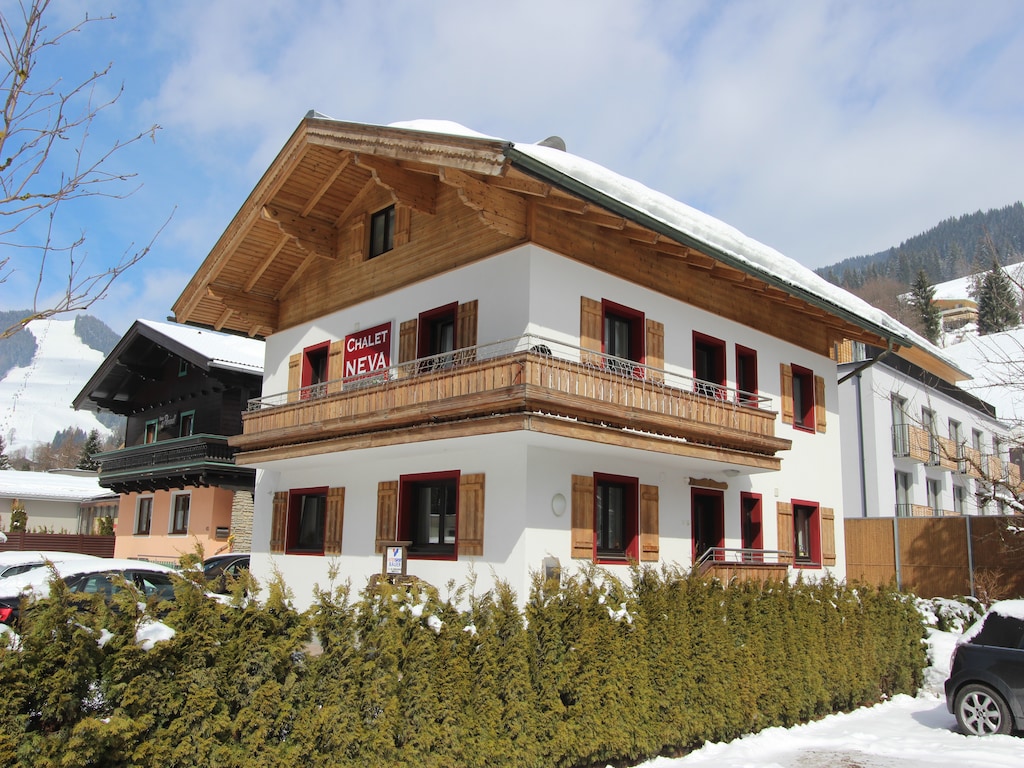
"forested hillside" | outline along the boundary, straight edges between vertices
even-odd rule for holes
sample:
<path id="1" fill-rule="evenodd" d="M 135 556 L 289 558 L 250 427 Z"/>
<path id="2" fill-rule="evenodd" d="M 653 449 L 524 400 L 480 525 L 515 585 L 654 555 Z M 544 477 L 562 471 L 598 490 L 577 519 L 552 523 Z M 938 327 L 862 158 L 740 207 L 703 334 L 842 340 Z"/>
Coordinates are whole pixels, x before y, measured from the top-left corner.
<path id="1" fill-rule="evenodd" d="M 1024 205 L 1019 201 L 1006 207 L 947 219 L 929 230 L 885 251 L 874 254 L 848 258 L 834 265 L 817 270 L 818 274 L 832 282 L 856 293 L 878 281 L 894 281 L 906 289 L 912 284 L 920 271 L 924 270 L 930 282 L 935 284 L 989 269 L 995 257 L 1003 265 L 1024 260 Z"/>

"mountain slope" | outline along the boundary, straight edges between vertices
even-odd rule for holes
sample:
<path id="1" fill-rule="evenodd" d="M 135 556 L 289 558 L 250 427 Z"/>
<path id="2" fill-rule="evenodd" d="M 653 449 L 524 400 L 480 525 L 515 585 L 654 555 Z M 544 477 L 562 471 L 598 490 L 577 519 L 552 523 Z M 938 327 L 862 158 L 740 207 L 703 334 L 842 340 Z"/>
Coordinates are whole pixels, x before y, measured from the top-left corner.
<path id="1" fill-rule="evenodd" d="M 75 426 L 87 433 L 95 428 L 103 438 L 111 434 L 111 430 L 100 422 L 93 413 L 73 410 L 71 402 L 105 358 L 105 354 L 85 343 L 76 333 L 74 319 L 63 320 L 49 319 L 32 323 L 16 336 L 30 335 L 34 341 L 35 351 L 26 363 L 23 353 L 0 380 L 0 432 L 6 440 L 8 453 L 22 448 L 30 452 L 37 443 L 49 443 L 57 432 Z"/>

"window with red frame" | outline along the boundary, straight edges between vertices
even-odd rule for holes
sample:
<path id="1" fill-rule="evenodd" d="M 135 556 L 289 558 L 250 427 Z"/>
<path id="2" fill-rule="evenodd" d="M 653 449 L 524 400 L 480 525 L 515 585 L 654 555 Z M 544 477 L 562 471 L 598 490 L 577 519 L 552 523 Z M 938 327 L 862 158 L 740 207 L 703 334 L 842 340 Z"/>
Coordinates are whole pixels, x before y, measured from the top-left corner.
<path id="1" fill-rule="evenodd" d="M 410 556 L 443 559 L 455 559 L 458 527 L 458 495 L 460 472 L 449 472 L 402 476 L 399 481 L 398 531 L 400 540 L 412 542 L 408 549 Z"/>
<path id="2" fill-rule="evenodd" d="M 819 567 L 822 562 L 819 506 L 814 503 L 793 500 L 793 533 L 794 559 L 796 567 Z"/>
<path id="3" fill-rule="evenodd" d="M 726 376 L 725 354 L 726 346 L 724 340 L 693 332 L 693 371 L 695 392 L 710 397 L 724 398 L 725 394 Z"/>
<path id="4" fill-rule="evenodd" d="M 598 562 L 624 562 L 638 560 L 638 496 L 639 486 L 637 478 L 600 474 L 594 474 L 595 499 L 594 522 L 595 549 Z"/>
<path id="5" fill-rule="evenodd" d="M 815 418 L 814 377 L 811 370 L 793 364 L 792 368 L 793 414 L 794 426 L 800 428 L 811 431 L 815 431 Z"/>
<path id="6" fill-rule="evenodd" d="M 322 554 L 324 550 L 324 537 L 326 510 L 327 487 L 294 490 L 290 492 L 288 515 L 286 552 L 291 553 Z"/>
<path id="7" fill-rule="evenodd" d="M 456 348 L 458 304 L 452 303 L 420 314 L 418 320 L 417 358 L 427 358 L 423 363 L 426 369 L 440 369 L 452 367 L 454 360 L 453 352 Z"/>
<path id="8" fill-rule="evenodd" d="M 755 350 L 737 344 L 736 349 L 736 384 L 738 392 L 738 402 L 742 405 L 757 406 L 758 400 L 757 354 Z"/>
<path id="9" fill-rule="evenodd" d="M 602 304 L 603 330 L 603 351 L 606 356 L 606 365 L 608 369 L 627 376 L 634 376 L 637 370 L 634 363 L 645 363 L 645 325 L 643 313 L 603 299 Z"/>
<path id="10" fill-rule="evenodd" d="M 319 344 L 308 347 L 303 350 L 301 378 L 302 394 L 303 398 L 322 396 L 325 392 L 324 387 L 328 379 L 329 342 L 324 342 Z"/>
<path id="11" fill-rule="evenodd" d="M 761 552 L 763 548 L 762 501 L 760 495 L 747 492 L 741 492 L 740 497 L 741 529 L 742 544 L 744 559 L 751 562 L 760 562 L 763 558 Z"/>
<path id="12" fill-rule="evenodd" d="M 724 549 L 724 494 L 717 490 L 694 488 L 691 492 L 692 555 L 694 564 L 706 555 L 716 560 L 724 557 L 724 553 L 713 551 Z"/>

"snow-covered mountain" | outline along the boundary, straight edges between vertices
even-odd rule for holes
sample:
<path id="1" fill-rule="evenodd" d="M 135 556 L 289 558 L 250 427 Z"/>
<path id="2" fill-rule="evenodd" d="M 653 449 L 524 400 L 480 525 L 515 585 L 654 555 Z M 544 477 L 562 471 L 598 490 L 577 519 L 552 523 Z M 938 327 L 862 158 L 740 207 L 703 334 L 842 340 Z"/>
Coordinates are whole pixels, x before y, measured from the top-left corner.
<path id="1" fill-rule="evenodd" d="M 33 334 L 36 342 L 35 354 L 27 365 L 11 368 L 0 381 L 0 433 L 6 442 L 8 452 L 24 449 L 29 453 L 38 443 L 49 443 L 56 433 L 69 427 L 78 428 L 87 433 L 95 428 L 102 437 L 110 436 L 111 430 L 99 422 L 94 413 L 74 410 L 70 404 L 105 358 L 105 354 L 87 345 L 76 333 L 74 319 L 51 319 L 32 322 L 22 333 Z"/>

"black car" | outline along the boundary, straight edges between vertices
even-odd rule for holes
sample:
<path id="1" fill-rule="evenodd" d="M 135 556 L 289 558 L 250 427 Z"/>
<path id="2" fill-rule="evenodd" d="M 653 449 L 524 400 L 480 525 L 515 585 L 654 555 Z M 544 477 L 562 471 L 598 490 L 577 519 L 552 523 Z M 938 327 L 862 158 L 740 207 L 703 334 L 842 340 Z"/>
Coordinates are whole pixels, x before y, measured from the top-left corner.
<path id="1" fill-rule="evenodd" d="M 232 553 L 211 556 L 203 562 L 203 574 L 209 590 L 223 594 L 229 591 L 230 579 L 241 575 L 249 570 L 250 557 L 249 553 Z"/>
<path id="2" fill-rule="evenodd" d="M 947 708 L 955 716 L 962 731 L 970 735 L 1004 734 L 1024 730 L 1024 600 L 1008 600 L 995 603 L 984 616 L 963 634 L 957 644 L 950 662 L 950 675 L 945 684 Z"/>

